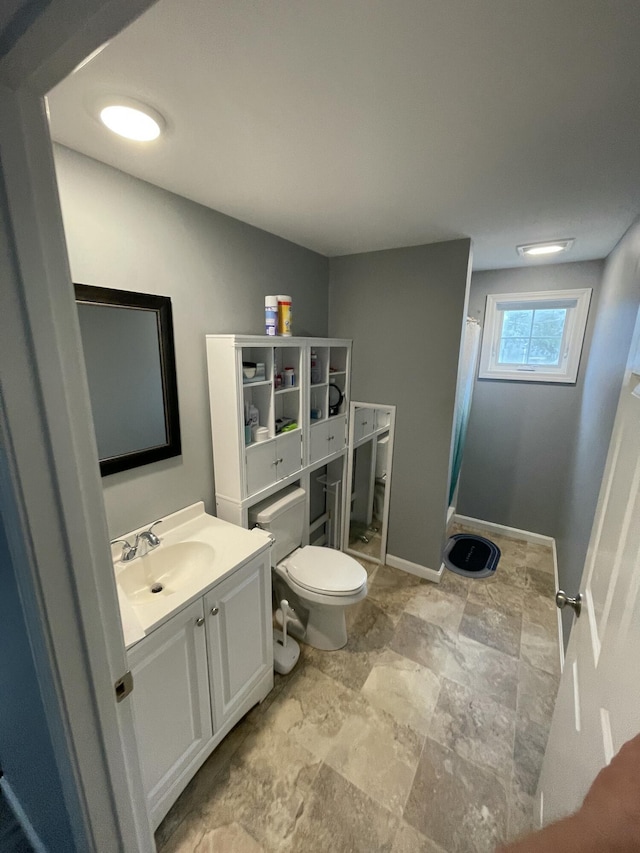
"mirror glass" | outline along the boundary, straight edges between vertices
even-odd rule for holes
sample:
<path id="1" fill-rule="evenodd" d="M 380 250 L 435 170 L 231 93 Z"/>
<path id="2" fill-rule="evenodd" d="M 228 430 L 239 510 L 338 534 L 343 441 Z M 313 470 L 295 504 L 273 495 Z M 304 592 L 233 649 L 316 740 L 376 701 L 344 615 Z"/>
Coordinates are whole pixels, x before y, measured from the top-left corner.
<path id="1" fill-rule="evenodd" d="M 343 549 L 349 552 L 377 563 L 385 562 L 395 419 L 395 406 L 352 402 L 350 409 L 350 425 L 348 471 L 347 482 L 351 484 L 351 493 L 346 495 Z"/>
<path id="2" fill-rule="evenodd" d="M 178 455 L 181 451 L 171 308 L 170 298 L 75 284 L 75 291 L 100 465 L 103 476 Z"/>

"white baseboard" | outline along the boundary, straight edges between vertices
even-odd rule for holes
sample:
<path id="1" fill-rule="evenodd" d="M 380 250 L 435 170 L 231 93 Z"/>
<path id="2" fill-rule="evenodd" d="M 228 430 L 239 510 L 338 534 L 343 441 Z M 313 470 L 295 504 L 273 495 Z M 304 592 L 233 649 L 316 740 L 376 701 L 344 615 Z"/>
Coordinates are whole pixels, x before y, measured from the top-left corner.
<path id="1" fill-rule="evenodd" d="M 491 522 L 456 514 L 453 522 L 471 527 L 476 529 L 503 535 L 511 538 L 525 541 L 535 544 L 543 544 L 551 546 L 556 542 L 552 537 Z"/>
<path id="2" fill-rule="evenodd" d="M 37 834 L 23 808 L 7 780 L 6 777 L 0 777 L 0 787 L 9 805 L 22 829 L 24 834 L 36 853 L 47 853 L 47 850 Z"/>
<path id="3" fill-rule="evenodd" d="M 422 578 L 436 583 L 440 582 L 444 568 L 441 564 L 440 570 L 435 570 L 389 554 L 386 555 L 386 564 Z"/>

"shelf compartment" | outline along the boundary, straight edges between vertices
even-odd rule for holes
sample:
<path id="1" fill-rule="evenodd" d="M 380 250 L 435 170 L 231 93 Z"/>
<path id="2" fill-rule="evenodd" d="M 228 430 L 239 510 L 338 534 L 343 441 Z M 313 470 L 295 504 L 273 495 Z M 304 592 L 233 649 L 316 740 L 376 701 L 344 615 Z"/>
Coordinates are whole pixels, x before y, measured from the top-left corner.
<path id="1" fill-rule="evenodd" d="M 246 420 L 248 406 L 253 405 L 258 409 L 258 425 L 266 427 L 269 432 L 269 438 L 274 437 L 274 411 L 273 396 L 271 390 L 271 381 L 243 385 L 244 415 Z"/>
<path id="2" fill-rule="evenodd" d="M 347 347 L 339 346 L 333 346 L 330 348 L 329 363 L 329 376 L 335 375 L 335 373 L 346 373 L 348 356 L 349 351 Z"/>
<path id="3" fill-rule="evenodd" d="M 275 419 L 288 419 L 296 422 L 300 428 L 302 413 L 301 409 L 302 403 L 302 396 L 299 392 L 300 388 L 295 387 L 282 390 L 282 393 L 276 392 L 274 399 L 275 409 Z M 274 424 L 274 427 L 278 424 Z"/>

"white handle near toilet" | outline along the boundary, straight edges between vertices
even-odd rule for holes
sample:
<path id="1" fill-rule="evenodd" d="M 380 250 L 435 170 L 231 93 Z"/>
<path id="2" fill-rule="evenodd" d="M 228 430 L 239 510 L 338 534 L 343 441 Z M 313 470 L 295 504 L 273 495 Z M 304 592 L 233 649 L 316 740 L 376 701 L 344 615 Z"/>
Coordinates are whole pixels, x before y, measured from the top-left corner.
<path id="1" fill-rule="evenodd" d="M 288 600 L 284 599 L 280 602 L 280 606 L 282 614 L 282 621 L 283 643 L 283 647 L 286 647 L 287 643 L 287 626 L 289 611 L 289 605 Z"/>

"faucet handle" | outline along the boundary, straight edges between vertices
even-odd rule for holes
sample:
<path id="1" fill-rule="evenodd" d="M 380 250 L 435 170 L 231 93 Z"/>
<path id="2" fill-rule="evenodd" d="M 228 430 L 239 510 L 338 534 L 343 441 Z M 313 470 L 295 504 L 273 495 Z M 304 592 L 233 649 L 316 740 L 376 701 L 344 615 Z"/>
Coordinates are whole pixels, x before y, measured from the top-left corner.
<path id="1" fill-rule="evenodd" d="M 146 532 L 148 535 L 148 541 L 152 546 L 156 546 L 160 544 L 160 540 L 158 536 L 152 532 L 154 527 L 159 524 L 163 523 L 164 520 L 160 519 L 153 522 L 150 526 Z"/>
<path id="2" fill-rule="evenodd" d="M 134 558 L 137 550 L 136 545 L 131 545 L 128 540 L 119 538 L 110 541 L 110 545 L 122 543 L 122 550 L 120 558 L 121 561 L 126 562 Z"/>

